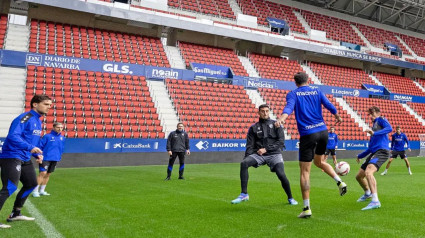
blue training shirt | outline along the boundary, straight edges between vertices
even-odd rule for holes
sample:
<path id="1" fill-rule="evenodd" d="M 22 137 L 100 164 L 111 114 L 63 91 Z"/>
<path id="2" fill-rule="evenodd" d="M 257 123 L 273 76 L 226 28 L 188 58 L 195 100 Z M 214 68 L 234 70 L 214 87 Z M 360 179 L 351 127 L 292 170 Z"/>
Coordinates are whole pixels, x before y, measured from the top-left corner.
<path id="1" fill-rule="evenodd" d="M 407 137 L 404 133 L 400 133 L 400 134 L 395 133 L 392 135 L 391 146 L 391 150 L 398 151 L 404 151 L 404 145 L 407 144 L 407 148 L 411 148 L 410 147 Z"/>
<path id="2" fill-rule="evenodd" d="M 329 133 L 328 136 L 328 140 L 327 149 L 335 149 L 335 148 L 338 144 L 338 138 L 337 134 L 333 133 Z"/>
<path id="3" fill-rule="evenodd" d="M 383 117 L 379 117 L 374 120 L 372 130 L 374 131 L 374 135 L 370 138 L 369 146 L 367 150 L 358 155 L 358 158 L 363 158 L 369 154 L 371 153 L 375 153 L 377 151 L 381 149 L 389 150 L 389 140 L 388 133 L 392 132 L 392 128 L 388 121 Z"/>
<path id="4" fill-rule="evenodd" d="M 290 115 L 295 109 L 295 115 L 296 117 L 298 130 L 301 136 L 307 135 L 322 131 L 327 129 L 322 114 L 322 104 L 327 109 L 333 114 L 337 114 L 337 109 L 319 89 L 308 86 L 302 86 L 292 91 L 286 96 L 287 103 L 282 113 L 282 114 L 286 114 Z"/>
<path id="5" fill-rule="evenodd" d="M 44 161 L 60 161 L 64 149 L 65 137 L 61 134 L 54 131 L 51 131 L 50 133 L 43 136 L 39 143 L 39 147 L 43 152 Z"/>
<path id="6" fill-rule="evenodd" d="M 25 162 L 29 161 L 31 157 L 30 151 L 37 146 L 40 139 L 41 133 L 41 124 L 40 117 L 42 116 L 33 110 L 28 111 L 20 115 L 12 121 L 8 134 L 4 142 L 0 155 L 0 159 L 4 159 L 8 158 L 19 159 Z"/>

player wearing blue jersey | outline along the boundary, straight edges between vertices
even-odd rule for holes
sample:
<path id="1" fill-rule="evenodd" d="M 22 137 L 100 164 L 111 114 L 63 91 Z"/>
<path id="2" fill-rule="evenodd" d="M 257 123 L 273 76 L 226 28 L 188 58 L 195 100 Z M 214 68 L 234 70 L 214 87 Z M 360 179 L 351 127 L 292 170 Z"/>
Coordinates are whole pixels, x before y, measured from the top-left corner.
<path id="1" fill-rule="evenodd" d="M 361 159 L 367 156 L 367 158 L 361 166 L 356 178 L 358 182 L 365 192 L 356 202 L 363 202 L 370 198 L 373 200 L 365 207 L 361 210 L 367 210 L 380 208 L 381 204 L 378 198 L 377 183 L 374 174 L 388 159 L 390 155 L 389 150 L 389 141 L 388 134 L 393 130 L 387 119 L 381 116 L 381 112 L 379 108 L 375 106 L 373 106 L 368 109 L 368 114 L 371 118 L 373 122 L 372 130 L 365 131 L 371 136 L 368 149 L 357 156 L 357 163 L 359 163 Z"/>
<path id="2" fill-rule="evenodd" d="M 408 169 L 408 172 L 411 176 L 412 174 L 410 167 L 410 164 L 407 158 L 404 147 L 405 147 L 405 144 L 410 152 L 411 151 L 409 143 L 407 136 L 403 133 L 401 131 L 400 125 L 396 127 L 396 131 L 397 132 L 392 135 L 391 145 L 391 149 L 392 155 L 388 162 L 385 171 L 380 175 L 386 175 L 391 164 L 393 160 L 399 156 L 400 156 L 400 158 L 404 160 L 406 165 Z"/>
<path id="3" fill-rule="evenodd" d="M 42 131 L 40 117 L 48 113 L 52 103 L 50 98 L 44 95 L 35 95 L 30 102 L 31 106 L 31 110 L 20 115 L 12 121 L 8 134 L 2 148 L 2 153 L 0 153 L 0 161 L 2 188 L 0 191 L 0 211 L 6 200 L 17 190 L 19 181 L 21 181 L 23 185 L 16 197 L 12 212 L 7 219 L 7 222 L 25 220 L 33 220 L 36 218 L 27 217 L 21 214 L 21 210 L 26 200 L 37 184 L 36 174 L 31 159 L 31 154 L 39 154 L 37 162 L 41 163 L 43 159 L 43 151 L 37 147 L 40 137 Z M 11 226 L 5 225 L 0 223 L 0 228 L 8 228 Z"/>
<path id="4" fill-rule="evenodd" d="M 55 169 L 57 164 L 61 159 L 62 154 L 64 149 L 65 138 L 61 133 L 63 130 L 63 124 L 56 121 L 53 125 L 53 129 L 50 133 L 43 136 L 39 143 L 39 147 L 43 152 L 44 157 L 43 161 L 39 166 L 39 175 L 37 179 L 38 184 L 33 192 L 33 197 L 40 197 L 40 195 L 46 196 L 51 195 L 44 190 L 49 180 L 51 174 Z"/>
<path id="5" fill-rule="evenodd" d="M 342 120 L 334 106 L 319 89 L 308 86 L 308 76 L 303 72 L 299 72 L 294 77 L 297 88 L 289 93 L 286 98 L 287 103 L 283 111 L 282 115 L 275 124 L 277 127 L 283 125 L 288 116 L 294 111 L 297 122 L 298 130 L 300 134 L 299 155 L 300 177 L 300 183 L 304 205 L 303 212 L 297 217 L 302 218 L 307 218 L 311 216 L 310 201 L 310 177 L 311 163 L 314 159 L 314 164 L 325 172 L 337 182 L 341 196 L 346 193 L 346 185 L 335 172 L 332 166 L 327 163 L 324 155 L 328 141 L 328 135 L 327 128 L 324 121 L 322 113 L 322 105 L 334 115 L 337 123 L 340 123 Z"/>
<path id="6" fill-rule="evenodd" d="M 330 132 L 328 135 L 328 142 L 325 153 L 326 157 L 327 158 L 330 153 L 332 157 L 334 165 L 336 165 L 337 164 L 336 153 L 335 149 L 336 150 L 338 143 L 338 137 L 336 133 L 335 135 L 335 127 L 331 127 Z"/>

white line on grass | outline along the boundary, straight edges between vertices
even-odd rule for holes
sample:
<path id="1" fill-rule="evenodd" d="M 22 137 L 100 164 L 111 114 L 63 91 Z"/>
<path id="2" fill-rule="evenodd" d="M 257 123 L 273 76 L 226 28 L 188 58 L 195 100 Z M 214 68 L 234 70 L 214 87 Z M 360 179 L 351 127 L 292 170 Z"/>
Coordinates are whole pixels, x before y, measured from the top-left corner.
<path id="1" fill-rule="evenodd" d="M 35 222 L 39 225 L 46 237 L 53 238 L 63 238 L 63 237 L 55 228 L 38 210 L 30 201 L 31 200 L 27 200 L 26 203 L 26 207 L 31 215 L 35 218 Z"/>

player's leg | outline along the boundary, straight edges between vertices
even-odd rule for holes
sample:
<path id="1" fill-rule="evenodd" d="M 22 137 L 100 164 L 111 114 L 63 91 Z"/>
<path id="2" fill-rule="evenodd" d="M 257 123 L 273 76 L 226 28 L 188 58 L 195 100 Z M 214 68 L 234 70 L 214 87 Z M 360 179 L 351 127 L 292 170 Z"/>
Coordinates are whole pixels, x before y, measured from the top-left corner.
<path id="1" fill-rule="evenodd" d="M 184 174 L 185 162 L 185 152 L 180 152 L 178 153 L 179 163 L 179 179 L 184 179 L 183 174 Z"/>
<path id="2" fill-rule="evenodd" d="M 8 222 L 15 221 L 31 221 L 36 219 L 34 218 L 25 216 L 21 214 L 21 210 L 25 202 L 30 194 L 37 185 L 37 178 L 35 170 L 31 161 L 23 163 L 21 167 L 21 173 L 20 180 L 23 186 L 17 195 L 15 201 L 13 209 L 11 215 L 7 219 Z"/>
<path id="3" fill-rule="evenodd" d="M 41 168 L 40 171 L 37 177 L 37 185 L 34 189 L 34 190 L 32 194 L 33 197 L 40 197 L 39 189 L 42 184 L 43 184 L 44 178 L 47 172 L 45 171 L 47 170 L 41 171 Z"/>
<path id="4" fill-rule="evenodd" d="M 371 192 L 368 185 L 367 181 L 365 178 L 365 170 L 362 168 L 360 168 L 356 176 L 356 179 L 364 191 L 364 193 L 357 201 L 357 202 L 361 202 L 365 201 L 370 198 L 372 197 Z"/>
<path id="5" fill-rule="evenodd" d="M 281 153 L 276 155 L 271 155 L 268 157 L 272 157 L 272 160 L 268 162 L 272 172 L 275 172 L 277 176 L 281 182 L 282 187 L 284 190 L 287 196 L 289 204 L 293 205 L 297 205 L 298 203 L 293 197 L 291 192 L 290 183 L 286 176 L 284 169 L 284 165 L 283 160 Z"/>
<path id="6" fill-rule="evenodd" d="M 372 197 L 372 201 L 368 204 L 369 205 L 365 207 L 361 210 L 368 210 L 372 209 L 379 208 L 381 205 L 379 201 L 378 195 L 377 184 L 376 180 L 373 174 L 379 170 L 375 164 L 369 164 L 366 169 L 365 172 L 365 176 L 369 186 L 371 193 Z"/>
<path id="7" fill-rule="evenodd" d="M 45 189 L 50 178 L 51 172 L 49 171 L 47 171 L 44 176 L 42 183 L 40 187 L 40 195 L 42 195 L 46 196 L 51 195 L 45 191 Z"/>
<path id="8" fill-rule="evenodd" d="M 404 151 L 403 152 L 400 156 L 405 162 L 406 166 L 408 170 L 408 172 L 411 176 L 412 174 L 410 167 L 410 164 L 406 155 Z"/>
<path id="9" fill-rule="evenodd" d="M 347 186 L 335 172 L 333 167 L 327 163 L 324 157 L 324 152 L 325 154 L 326 147 L 328 140 L 328 133 L 327 131 L 323 131 L 318 133 L 317 144 L 315 151 L 314 160 L 314 164 L 318 167 L 320 168 L 327 174 L 336 181 L 341 196 L 343 196 L 347 191 Z"/>
<path id="10" fill-rule="evenodd" d="M 16 191 L 18 186 L 21 169 L 21 161 L 18 159 L 0 159 L 0 167 L 2 184 L 2 188 L 0 191 L 0 210 L 1 210 L 6 200 Z M 0 223 L 0 228 L 10 228 L 10 225 L 7 225 Z"/>
<path id="11" fill-rule="evenodd" d="M 307 162 L 301 161 L 299 162 L 300 172 L 300 185 L 302 194 L 303 202 L 303 212 L 297 217 L 302 218 L 307 218 L 311 216 L 310 201 L 310 180 L 311 162 Z"/>
<path id="12" fill-rule="evenodd" d="M 372 201 L 369 203 L 370 204 L 361 210 L 366 210 L 375 209 L 381 207 L 381 203 L 379 202 L 377 184 L 376 180 L 374 176 L 374 173 L 378 171 L 381 166 L 388 160 L 389 156 L 389 151 L 387 150 L 378 150 L 371 158 L 368 165 L 367 166 L 365 172 L 365 176 L 368 182 L 368 184 L 372 194 Z"/>
<path id="13" fill-rule="evenodd" d="M 165 180 L 170 180 L 171 175 L 173 168 L 173 166 L 177 156 L 177 153 L 173 151 L 171 156 L 170 154 L 169 161 L 167 169 L 167 176 Z"/>
<path id="14" fill-rule="evenodd" d="M 255 157 L 261 157 L 254 154 L 244 158 L 244 159 L 240 164 L 240 173 L 241 189 L 241 193 L 236 199 L 232 200 L 231 204 L 237 204 L 243 201 L 247 201 L 249 200 L 249 196 L 247 191 L 248 181 L 249 177 L 248 168 L 253 166 L 258 167 L 259 164 Z"/>
<path id="15" fill-rule="evenodd" d="M 336 154 L 335 150 L 333 150 L 332 155 L 334 165 L 336 166 L 337 162 Z"/>
<path id="16" fill-rule="evenodd" d="M 393 153 L 392 156 L 388 161 L 385 169 L 384 172 L 381 173 L 381 175 L 386 175 L 388 171 L 388 168 L 389 170 L 391 164 L 395 157 L 396 159 L 397 157 L 397 152 L 396 154 L 394 150 L 392 153 Z"/>

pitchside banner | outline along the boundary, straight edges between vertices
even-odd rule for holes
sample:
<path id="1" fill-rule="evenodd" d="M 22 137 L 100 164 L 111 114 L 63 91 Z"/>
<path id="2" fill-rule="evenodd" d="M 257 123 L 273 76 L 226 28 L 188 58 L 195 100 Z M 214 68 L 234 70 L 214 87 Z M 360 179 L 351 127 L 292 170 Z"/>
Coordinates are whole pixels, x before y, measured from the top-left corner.
<path id="1" fill-rule="evenodd" d="M 126 153 L 135 152 L 139 153 L 144 152 L 166 152 L 167 139 L 126 139 L 108 138 L 96 139 L 92 138 L 88 139 L 66 138 L 64 153 Z M 245 151 L 246 145 L 246 140 L 205 139 L 190 139 L 190 147 L 192 152 L 213 152 L 236 151 Z M 368 146 L 369 141 L 339 141 L 338 145 L 338 149 L 343 150 L 365 150 Z M 286 151 L 297 151 L 299 148 L 299 140 L 285 140 Z M 410 141 L 411 149 L 420 149 L 420 141 Z M 0 154 L 1 152 L 5 138 L 0 138 Z"/>
<path id="2" fill-rule="evenodd" d="M 394 100 L 402 102 L 410 102 L 421 103 L 425 103 L 425 97 L 415 96 L 410 95 L 396 94 L 391 94 L 390 96 L 390 100 Z"/>
<path id="3" fill-rule="evenodd" d="M 171 79 L 175 79 L 194 80 L 194 72 L 190 70 L 175 69 L 171 68 L 148 66 L 143 65 L 117 62 L 93 60 L 89 59 L 78 58 L 62 56 L 41 54 L 33 53 L 2 50 L 0 65 L 18 67 L 25 67 L 29 65 L 58 68 L 74 70 L 83 70 L 101 72 L 146 76 L 147 78 L 162 79 L 170 78 Z"/>

